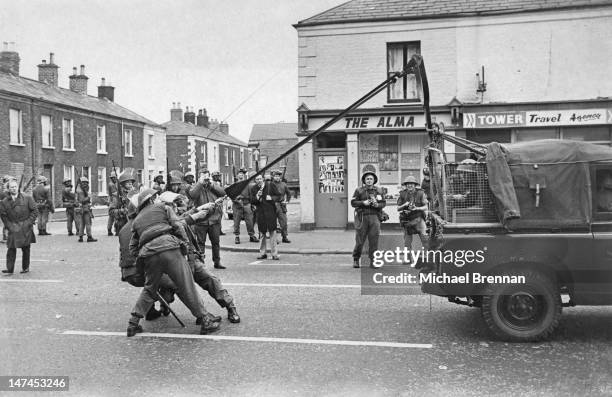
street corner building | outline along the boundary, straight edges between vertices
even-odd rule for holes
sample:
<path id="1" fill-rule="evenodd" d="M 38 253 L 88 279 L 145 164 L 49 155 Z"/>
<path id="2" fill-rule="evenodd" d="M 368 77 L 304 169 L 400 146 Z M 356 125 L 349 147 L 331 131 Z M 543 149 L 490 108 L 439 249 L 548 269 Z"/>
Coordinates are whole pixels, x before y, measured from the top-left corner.
<path id="1" fill-rule="evenodd" d="M 436 0 L 425 2 L 354 0 L 294 24 L 298 37 L 298 139 L 304 138 L 395 72 L 401 71 L 414 53 L 422 55 L 428 74 L 432 121 L 443 124 L 446 133 L 481 143 L 513 143 L 545 138 L 587 141 L 609 146 L 611 142 L 612 110 L 612 80 L 608 77 L 612 67 L 612 1 L 515 1 L 497 2 Z M 406 75 L 341 119 L 298 151 L 302 229 L 353 227 L 354 213 L 349 200 L 367 170 L 375 172 L 387 197 L 387 212 L 391 218 L 385 226 L 399 229 L 399 216 L 394 207 L 403 180 L 410 175 L 422 181 L 429 141 L 423 113 L 423 90 L 415 75 Z M 447 161 L 457 163 L 470 157 L 468 151 L 445 141 L 443 149 Z M 396 240 L 388 246 L 402 245 L 399 234 Z"/>
<path id="2" fill-rule="evenodd" d="M 220 172 L 222 185 L 228 185 L 234 183 L 234 175 L 242 168 L 253 170 L 252 157 L 252 151 L 247 144 L 229 133 L 229 124 L 215 119 L 210 119 L 205 108 L 199 109 L 197 115 L 192 107 L 187 107 L 184 112 L 179 101 L 173 104 L 170 114 L 170 120 L 162 125 L 166 130 L 166 140 L 169 170 L 179 170 L 184 173 L 191 172 L 195 174 L 205 169 L 211 172 Z"/>
<path id="3" fill-rule="evenodd" d="M 69 178 L 76 187 L 77 177 L 87 177 L 90 182 L 90 189 L 96 203 L 106 204 L 108 200 L 107 183 L 114 164 L 118 173 L 127 167 L 136 170 L 138 184 L 148 184 L 147 175 L 166 171 L 165 129 L 152 121 L 115 103 L 115 88 L 102 77 L 97 96 L 88 95 L 88 77 L 85 73 L 85 66 L 74 67 L 68 82 L 69 88 L 61 88 L 58 79 L 58 68 L 53 53 L 38 65 L 38 80 L 20 76 L 20 57 L 16 51 L 5 44 L 0 56 L 0 147 L 0 173 L 17 176 L 24 175 L 24 186 L 32 175 L 44 175 L 49 181 L 53 201 L 57 207 L 61 206 L 62 181 Z"/>

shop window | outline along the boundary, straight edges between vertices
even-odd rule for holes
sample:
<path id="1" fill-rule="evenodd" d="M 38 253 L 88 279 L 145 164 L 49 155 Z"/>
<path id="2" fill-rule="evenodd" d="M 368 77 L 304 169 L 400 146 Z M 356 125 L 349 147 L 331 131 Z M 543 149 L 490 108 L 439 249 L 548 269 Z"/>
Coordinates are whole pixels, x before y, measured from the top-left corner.
<path id="1" fill-rule="evenodd" d="M 605 126 L 599 126 L 597 127 L 564 127 L 562 130 L 562 139 L 581 141 L 586 141 L 601 144 L 610 145 L 610 131 L 609 127 Z"/>
<path id="2" fill-rule="evenodd" d="M 544 139 L 559 139 L 559 133 L 557 128 L 540 128 L 536 129 L 516 129 L 516 142 L 520 142 L 537 140 Z"/>
<path id="3" fill-rule="evenodd" d="M 316 149 L 344 149 L 346 146 L 346 139 L 345 134 L 341 133 L 324 133 L 316 137 L 315 146 Z"/>
<path id="4" fill-rule="evenodd" d="M 420 42 L 404 42 L 400 43 L 387 43 L 387 76 L 390 77 L 393 73 L 402 71 L 412 56 L 416 54 L 420 54 Z M 408 74 L 394 83 L 388 86 L 388 102 L 416 102 L 420 101 L 420 97 L 421 87 L 414 74 Z"/>
<path id="5" fill-rule="evenodd" d="M 612 167 L 608 166 L 599 166 L 595 171 L 595 183 L 593 187 L 593 206 L 594 218 L 597 220 L 612 220 Z"/>

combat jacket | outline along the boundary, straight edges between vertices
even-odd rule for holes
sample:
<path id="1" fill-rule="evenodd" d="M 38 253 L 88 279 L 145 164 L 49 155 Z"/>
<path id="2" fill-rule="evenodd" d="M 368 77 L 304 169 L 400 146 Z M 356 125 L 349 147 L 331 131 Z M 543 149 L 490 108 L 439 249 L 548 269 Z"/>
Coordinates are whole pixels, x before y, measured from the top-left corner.
<path id="1" fill-rule="evenodd" d="M 425 196 L 425 192 L 421 189 L 417 188 L 414 192 L 410 192 L 406 190 L 401 191 L 397 203 L 398 207 L 408 202 L 412 203 L 416 207 L 421 207 L 427 205 L 427 200 Z M 421 210 L 410 210 L 408 208 L 401 210 L 400 221 L 408 221 L 416 219 L 420 217 L 425 218 L 425 212 Z"/>
<path id="2" fill-rule="evenodd" d="M 84 191 L 83 190 L 79 188 L 76 195 L 77 199 L 76 200 L 75 210 L 78 212 L 91 212 L 91 197 L 88 192 Z"/>
<path id="3" fill-rule="evenodd" d="M 248 184 L 242 191 L 233 201 L 233 204 L 240 208 L 247 206 L 249 206 L 252 202 L 251 194 L 252 184 Z"/>
<path id="4" fill-rule="evenodd" d="M 54 206 L 51 197 L 50 191 L 48 187 L 39 184 L 33 189 L 32 193 L 32 197 L 36 203 L 39 212 L 47 210 L 54 213 Z"/>
<path id="5" fill-rule="evenodd" d="M 359 213 L 366 215 L 375 214 L 379 214 L 382 209 L 386 206 L 386 201 L 383 194 L 382 190 L 376 186 L 368 187 L 364 185 L 356 189 L 353 195 L 351 202 L 352 207 L 356 209 Z M 363 201 L 372 199 L 378 203 L 378 207 L 368 206 L 364 205 Z"/>
<path id="6" fill-rule="evenodd" d="M 62 194 L 62 202 L 63 206 L 67 211 L 74 212 L 74 208 L 76 203 L 76 195 L 71 190 L 63 189 Z"/>
<path id="7" fill-rule="evenodd" d="M 185 245 L 180 240 L 187 241 L 187 237 L 181 227 L 181 221 L 173 210 L 162 203 L 148 205 L 139 212 L 132 225 L 132 234 L 129 248 L 131 254 L 135 257 L 146 258 L 168 250 L 180 248 Z"/>
<path id="8" fill-rule="evenodd" d="M 193 202 L 193 207 L 198 207 L 203 204 L 213 202 L 217 199 L 226 195 L 225 190 L 220 186 L 214 183 L 210 183 L 206 185 L 198 182 L 188 189 L 188 196 Z M 210 216 L 204 220 L 200 220 L 196 222 L 196 225 L 201 225 L 216 224 L 220 223 L 222 215 L 222 206 L 218 206 Z"/>
<path id="9" fill-rule="evenodd" d="M 116 195 L 111 198 L 111 202 L 109 206 L 109 213 L 115 220 L 117 230 L 121 230 L 122 227 L 128 222 L 127 215 L 127 209 L 130 202 L 126 195 Z"/>

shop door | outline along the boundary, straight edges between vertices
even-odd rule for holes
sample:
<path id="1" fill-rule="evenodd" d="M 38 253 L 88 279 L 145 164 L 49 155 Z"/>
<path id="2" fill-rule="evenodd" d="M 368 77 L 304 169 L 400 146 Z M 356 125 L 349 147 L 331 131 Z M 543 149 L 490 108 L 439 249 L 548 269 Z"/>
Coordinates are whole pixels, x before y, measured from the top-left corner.
<path id="1" fill-rule="evenodd" d="M 346 188 L 346 170 L 345 165 L 346 155 L 344 151 L 342 152 L 315 152 L 315 225 L 319 228 L 345 228 L 348 220 L 347 214 L 348 198 Z"/>

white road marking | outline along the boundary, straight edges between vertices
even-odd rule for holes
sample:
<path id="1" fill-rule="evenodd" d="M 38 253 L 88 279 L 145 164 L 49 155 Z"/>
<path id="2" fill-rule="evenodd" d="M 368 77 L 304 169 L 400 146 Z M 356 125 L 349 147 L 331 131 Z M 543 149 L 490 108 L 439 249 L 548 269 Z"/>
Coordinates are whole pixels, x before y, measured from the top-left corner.
<path id="1" fill-rule="evenodd" d="M 249 263 L 249 265 L 256 266 L 299 266 L 299 264 L 283 263 L 270 262 L 266 262 L 264 263 L 260 261 L 256 261 L 256 262 Z"/>
<path id="2" fill-rule="evenodd" d="M 373 341 L 337 340 L 313 339 L 287 338 L 259 337 L 235 336 L 213 335 L 182 334 L 160 333 L 140 333 L 137 337 L 177 338 L 180 339 L 204 339 L 218 341 L 234 341 L 257 342 L 282 343 L 308 344 L 354 346 L 390 347 L 409 348 L 418 348 L 429 349 L 433 347 L 433 344 L 406 343 L 395 342 Z M 124 332 L 77 331 L 76 331 L 63 331 L 62 335 L 100 336 L 116 336 L 127 337 Z"/>
<path id="3" fill-rule="evenodd" d="M 262 262 L 263 261 L 257 260 L 259 261 L 255 261 L 248 264 L 250 265 L 256 265 Z"/>
<path id="4" fill-rule="evenodd" d="M 2 278 L 0 278 L 0 282 L 22 282 L 43 283 L 60 283 L 64 281 L 62 280 L 51 280 L 31 279 L 19 279 L 13 278 L 10 276 L 6 276 Z"/>
<path id="5" fill-rule="evenodd" d="M 44 259 L 31 259 L 30 262 L 49 262 L 52 260 Z M 6 262 L 6 259 L 4 259 L 0 258 L 0 262 Z M 58 260 L 53 260 L 56 261 Z"/>
<path id="6" fill-rule="evenodd" d="M 223 283 L 224 285 L 231 286 L 259 287 L 289 287 L 312 288 L 361 288 L 361 285 L 337 284 L 299 284 L 265 283 Z"/>

